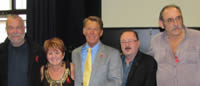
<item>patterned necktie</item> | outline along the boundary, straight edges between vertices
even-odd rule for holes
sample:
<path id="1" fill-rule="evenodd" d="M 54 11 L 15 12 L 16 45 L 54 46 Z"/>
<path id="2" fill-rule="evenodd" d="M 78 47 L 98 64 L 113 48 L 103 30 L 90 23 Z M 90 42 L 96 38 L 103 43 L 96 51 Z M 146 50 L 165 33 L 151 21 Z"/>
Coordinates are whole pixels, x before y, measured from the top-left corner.
<path id="1" fill-rule="evenodd" d="M 89 47 L 88 52 L 85 64 L 84 71 L 83 84 L 83 86 L 89 86 L 89 83 L 92 69 L 92 60 L 91 51 L 91 47 L 90 49 Z"/>

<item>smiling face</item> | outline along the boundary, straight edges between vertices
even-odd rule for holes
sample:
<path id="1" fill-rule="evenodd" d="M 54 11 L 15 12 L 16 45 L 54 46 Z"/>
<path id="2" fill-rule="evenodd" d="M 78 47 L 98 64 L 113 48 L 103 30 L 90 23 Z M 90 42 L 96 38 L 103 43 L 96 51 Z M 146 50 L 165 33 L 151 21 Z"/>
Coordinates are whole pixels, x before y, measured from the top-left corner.
<path id="1" fill-rule="evenodd" d="M 52 65 L 57 65 L 61 64 L 64 58 L 65 54 L 66 53 L 62 53 L 62 51 L 57 48 L 50 48 L 49 50 L 48 48 L 47 54 L 47 58 L 48 62 Z"/>
<path id="2" fill-rule="evenodd" d="M 21 46 L 24 42 L 25 31 L 25 27 L 22 19 L 18 16 L 9 16 L 7 21 L 6 24 L 6 30 L 8 35 L 8 39 L 10 40 L 12 45 L 15 46 Z"/>
<path id="3" fill-rule="evenodd" d="M 184 29 L 184 27 L 182 15 L 181 13 L 177 8 L 173 7 L 168 7 L 170 8 L 167 8 L 163 11 L 162 16 L 163 20 L 160 20 L 160 26 L 166 30 L 169 36 L 178 36 L 182 34 Z"/>
<path id="4" fill-rule="evenodd" d="M 61 64 L 63 60 L 65 55 L 65 49 L 64 42 L 59 38 L 55 37 L 48 40 L 45 40 L 44 45 L 44 51 L 46 52 L 47 58 L 47 59 L 49 63 L 50 64 L 55 66 L 60 64 L 60 62 Z"/>
<path id="5" fill-rule="evenodd" d="M 140 44 L 140 43 L 136 36 L 134 32 L 123 32 L 121 36 L 120 41 L 122 51 L 126 57 L 132 57 L 132 58 L 137 54 Z"/>
<path id="6" fill-rule="evenodd" d="M 89 46 L 92 47 L 96 45 L 100 40 L 101 35 L 102 37 L 103 31 L 98 23 L 95 21 L 88 20 L 85 25 L 83 29 L 83 33 Z"/>

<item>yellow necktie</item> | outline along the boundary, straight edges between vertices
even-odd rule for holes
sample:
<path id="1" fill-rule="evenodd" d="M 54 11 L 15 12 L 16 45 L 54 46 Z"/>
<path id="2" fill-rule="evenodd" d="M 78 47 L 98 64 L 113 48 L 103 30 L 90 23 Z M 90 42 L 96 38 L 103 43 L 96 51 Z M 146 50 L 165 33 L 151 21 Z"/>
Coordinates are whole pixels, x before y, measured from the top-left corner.
<path id="1" fill-rule="evenodd" d="M 92 60 L 91 51 L 91 47 L 90 49 L 89 47 L 88 52 L 85 64 L 84 71 L 83 82 L 83 86 L 89 86 L 89 83 L 92 70 Z"/>

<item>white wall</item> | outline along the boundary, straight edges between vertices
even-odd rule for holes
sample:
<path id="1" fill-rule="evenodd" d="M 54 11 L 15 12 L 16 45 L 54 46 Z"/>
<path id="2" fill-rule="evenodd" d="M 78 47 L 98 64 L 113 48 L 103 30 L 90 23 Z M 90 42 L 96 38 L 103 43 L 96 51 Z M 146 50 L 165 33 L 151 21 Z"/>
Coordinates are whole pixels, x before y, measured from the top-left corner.
<path id="1" fill-rule="evenodd" d="M 104 23 L 104 27 L 159 27 L 158 23 L 159 13 L 162 8 L 166 5 L 171 4 L 175 4 L 179 6 L 182 10 L 182 11 L 184 18 L 184 22 L 186 26 L 193 27 L 200 27 L 200 10 L 199 12 L 200 6 L 200 0 L 102 0 L 102 18 Z"/>
<path id="2" fill-rule="evenodd" d="M 0 43 L 4 42 L 5 38 L 6 40 L 7 34 L 5 27 L 6 25 L 5 26 L 5 21 L 4 20 L 0 20 Z"/>

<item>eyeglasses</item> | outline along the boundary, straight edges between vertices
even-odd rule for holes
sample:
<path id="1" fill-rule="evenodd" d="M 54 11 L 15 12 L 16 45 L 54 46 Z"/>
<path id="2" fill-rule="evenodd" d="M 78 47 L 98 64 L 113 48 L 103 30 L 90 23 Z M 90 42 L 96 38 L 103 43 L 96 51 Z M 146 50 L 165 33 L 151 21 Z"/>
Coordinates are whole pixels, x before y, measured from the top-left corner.
<path id="1" fill-rule="evenodd" d="M 122 44 L 128 43 L 132 43 L 133 42 L 134 43 L 138 41 L 139 40 L 124 40 L 119 42 Z"/>
<path id="2" fill-rule="evenodd" d="M 175 21 L 178 22 L 182 20 L 182 16 L 178 16 L 175 18 L 168 18 L 167 21 L 169 23 L 174 23 Z"/>

